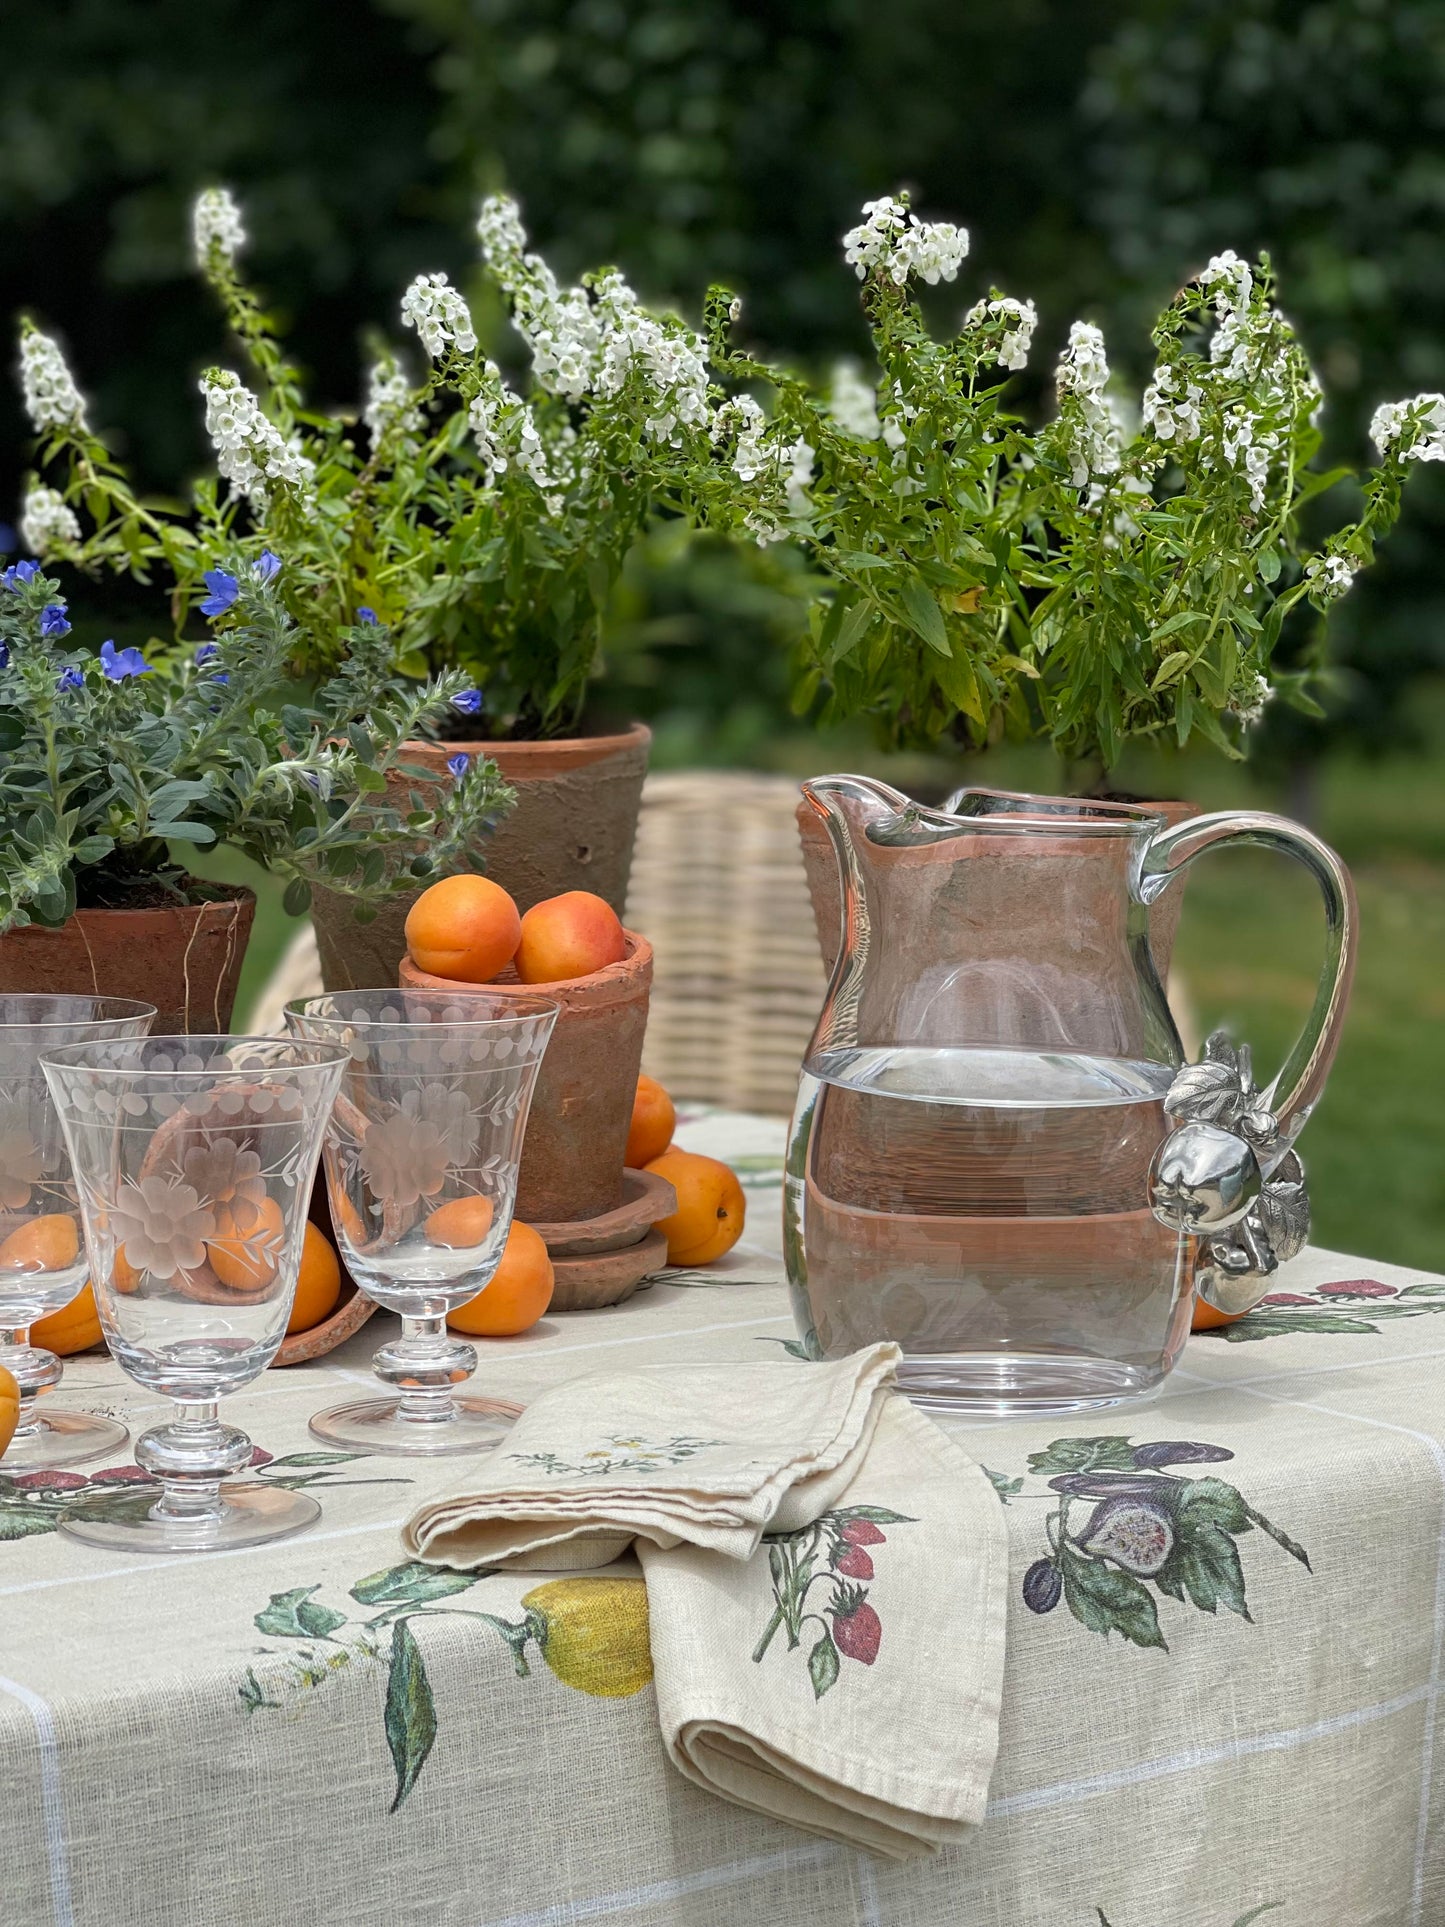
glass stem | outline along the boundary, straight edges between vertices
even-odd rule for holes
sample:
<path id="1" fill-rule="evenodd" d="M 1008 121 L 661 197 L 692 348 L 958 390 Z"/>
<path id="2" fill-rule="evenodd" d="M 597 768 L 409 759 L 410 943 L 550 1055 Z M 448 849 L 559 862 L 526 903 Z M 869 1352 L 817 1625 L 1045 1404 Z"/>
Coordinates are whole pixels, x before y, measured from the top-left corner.
<path id="1" fill-rule="evenodd" d="M 453 1414 L 453 1389 L 467 1380 L 477 1363 L 474 1349 L 451 1338 L 446 1331 L 444 1305 L 418 1315 L 402 1314 L 402 1334 L 398 1342 L 384 1346 L 375 1356 L 374 1366 L 379 1377 L 397 1392 L 401 1418 L 429 1425 L 447 1421 Z"/>
<path id="2" fill-rule="evenodd" d="M 216 1401 L 177 1401 L 175 1418 L 165 1426 L 144 1434 L 137 1443 L 136 1460 L 159 1480 L 163 1491 L 152 1510 L 154 1516 L 175 1522 L 199 1525 L 213 1523 L 222 1517 L 221 1480 L 241 1469 L 250 1457 L 249 1439 L 218 1421 Z"/>
<path id="3" fill-rule="evenodd" d="M 61 1375 L 59 1361 L 50 1353 L 30 1346 L 28 1326 L 0 1326 L 0 1363 L 15 1376 L 20 1392 L 20 1409 L 14 1437 L 18 1439 L 35 1436 L 43 1425 L 36 1407 L 37 1395 L 57 1383 Z"/>

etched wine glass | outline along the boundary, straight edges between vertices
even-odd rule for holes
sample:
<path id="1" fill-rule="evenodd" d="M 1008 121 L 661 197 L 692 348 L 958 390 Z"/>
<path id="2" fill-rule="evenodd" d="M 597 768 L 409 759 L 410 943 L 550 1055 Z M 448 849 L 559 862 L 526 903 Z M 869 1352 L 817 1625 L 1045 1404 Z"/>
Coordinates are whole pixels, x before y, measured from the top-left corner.
<path id="1" fill-rule="evenodd" d="M 76 1042 L 145 1036 L 157 1014 L 153 1006 L 131 1000 L 90 995 L 0 994 L 0 1363 L 15 1376 L 21 1392 L 20 1419 L 2 1463 L 6 1473 L 66 1467 L 117 1449 L 129 1436 L 125 1427 L 112 1419 L 38 1402 L 61 1382 L 62 1364 L 53 1353 L 30 1342 L 30 1326 L 66 1307 L 84 1287 L 87 1275 L 75 1186 L 60 1126 L 38 1059 L 44 1049 Z"/>
<path id="2" fill-rule="evenodd" d="M 323 1129 L 346 1059 L 339 1047 L 290 1039 L 195 1035 L 90 1043 L 46 1051 L 41 1058 L 74 1166 L 99 1317 L 112 1354 L 136 1383 L 175 1402 L 175 1415 L 136 1440 L 136 1462 L 160 1484 L 111 1492 L 75 1505 L 60 1529 L 94 1545 L 161 1552 L 212 1550 L 275 1539 L 312 1523 L 321 1509 L 309 1495 L 261 1483 L 230 1483 L 251 1462 L 251 1440 L 217 1417 L 218 1400 L 252 1382 L 273 1360 L 287 1327 Z"/>
<path id="3" fill-rule="evenodd" d="M 446 1315 L 487 1286 L 501 1260 L 513 1213 L 523 1136 L 535 1081 L 559 1009 L 553 999 L 511 991 L 359 990 L 300 999 L 286 1007 L 286 1021 L 296 1036 L 341 1045 L 349 1059 L 326 1135 L 324 1157 L 332 1217 L 346 1265 L 367 1295 L 402 1318 L 402 1336 L 376 1351 L 373 1369 L 396 1396 L 348 1401 L 313 1417 L 310 1430 L 330 1443 L 378 1453 L 437 1454 L 493 1447 L 516 1415 L 515 1405 L 458 1391 L 477 1368 L 475 1348 L 447 1336 Z"/>

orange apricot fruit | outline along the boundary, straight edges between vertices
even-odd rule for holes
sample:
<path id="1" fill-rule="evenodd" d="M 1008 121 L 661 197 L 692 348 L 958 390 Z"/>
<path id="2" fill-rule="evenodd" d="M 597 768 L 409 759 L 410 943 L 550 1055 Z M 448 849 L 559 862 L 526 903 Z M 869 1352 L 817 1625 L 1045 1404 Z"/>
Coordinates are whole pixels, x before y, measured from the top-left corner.
<path id="1" fill-rule="evenodd" d="M 217 1213 L 219 1235 L 205 1242 L 212 1271 L 221 1284 L 233 1290 L 258 1291 L 268 1285 L 275 1275 L 285 1241 L 284 1215 L 278 1202 L 268 1194 L 255 1204 L 248 1202 L 238 1210 L 222 1206 Z"/>
<path id="2" fill-rule="evenodd" d="M 63 1270 L 77 1261 L 80 1245 L 78 1228 L 74 1218 L 66 1214 L 53 1213 L 39 1216 L 21 1224 L 0 1243 L 0 1269 L 25 1272 L 46 1272 Z"/>
<path id="3" fill-rule="evenodd" d="M 7 1368 L 0 1367 L 0 1458 L 4 1454 L 17 1427 L 20 1407 L 20 1389 L 17 1381 Z"/>
<path id="4" fill-rule="evenodd" d="M 527 984 L 548 984 L 589 975 L 607 966 L 622 961 L 627 951 L 624 930 L 615 912 L 602 898 L 585 891 L 570 891 L 533 906 L 522 918 L 514 963 L 520 981 Z"/>
<path id="5" fill-rule="evenodd" d="M 105 1342 L 91 1285 L 88 1279 L 77 1296 L 56 1312 L 37 1321 L 31 1328 L 31 1343 L 62 1357 L 95 1348 Z"/>
<path id="6" fill-rule="evenodd" d="M 745 1222 L 745 1198 L 736 1174 L 718 1159 L 673 1148 L 651 1161 L 645 1169 L 666 1179 L 675 1189 L 678 1201 L 676 1212 L 655 1226 L 667 1237 L 669 1265 L 694 1267 L 706 1265 L 730 1250 L 742 1234 Z"/>
<path id="7" fill-rule="evenodd" d="M 1232 1323 L 1246 1314 L 1227 1314 L 1210 1305 L 1201 1297 L 1196 1295 L 1193 1303 L 1191 1323 L 1191 1331 L 1199 1331 L 1215 1329 Z"/>
<path id="8" fill-rule="evenodd" d="M 660 1083 L 644 1074 L 638 1080 L 623 1163 L 629 1168 L 642 1169 L 667 1150 L 671 1142 L 676 1121 L 675 1109 L 671 1099 Z"/>
<path id="9" fill-rule="evenodd" d="M 476 983 L 493 981 L 514 957 L 523 927 L 515 902 L 502 887 L 482 876 L 465 874 L 442 879 L 423 892 L 405 918 L 405 933 L 410 957 L 419 969 L 433 976 Z"/>
<path id="10" fill-rule="evenodd" d="M 340 1298 L 342 1282 L 338 1258 L 330 1242 L 319 1228 L 308 1220 L 305 1226 L 301 1259 L 295 1294 L 286 1329 L 288 1335 L 312 1329 L 331 1316 Z"/>
<path id="11" fill-rule="evenodd" d="M 431 1243 L 452 1248 L 465 1248 L 482 1244 L 491 1226 L 495 1214 L 491 1199 L 478 1195 L 450 1199 L 430 1213 L 425 1222 L 425 1235 Z"/>
<path id="12" fill-rule="evenodd" d="M 553 1265 L 544 1239 L 530 1226 L 514 1221 L 510 1228 L 500 1264 L 490 1283 L 478 1295 L 447 1313 L 447 1324 L 454 1330 L 469 1336 L 499 1337 L 515 1335 L 531 1328 L 542 1317 L 551 1301 L 555 1281 Z"/>

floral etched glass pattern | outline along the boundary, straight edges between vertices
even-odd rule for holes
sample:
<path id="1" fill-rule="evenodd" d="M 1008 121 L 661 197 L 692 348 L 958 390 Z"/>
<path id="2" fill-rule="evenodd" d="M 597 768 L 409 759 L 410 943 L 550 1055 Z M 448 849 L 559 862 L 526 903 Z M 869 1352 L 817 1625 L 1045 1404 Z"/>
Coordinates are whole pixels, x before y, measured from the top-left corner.
<path id="1" fill-rule="evenodd" d="M 110 1419 L 37 1402 L 61 1381 L 61 1363 L 51 1352 L 30 1342 L 30 1326 L 67 1306 L 82 1290 L 88 1277 L 76 1191 L 60 1125 L 38 1061 L 42 1049 L 96 1039 L 142 1037 L 155 1019 L 155 1007 L 135 1001 L 87 995 L 0 995 L 0 1363 L 14 1375 L 22 1393 L 21 1418 L 3 1461 L 8 1472 L 67 1466 L 116 1449 L 127 1438 L 125 1427 Z"/>
<path id="2" fill-rule="evenodd" d="M 376 1353 L 374 1369 L 395 1397 L 352 1401 L 317 1415 L 311 1429 L 327 1441 L 371 1451 L 434 1454 L 480 1449 L 497 1443 L 516 1408 L 457 1390 L 476 1368 L 476 1349 L 446 1336 L 446 1314 L 482 1291 L 496 1272 L 510 1230 L 525 1124 L 538 1071 L 559 1007 L 546 997 L 472 991 L 362 990 L 302 999 L 287 1008 L 287 1023 L 297 1036 L 340 1044 L 349 1060 L 326 1137 L 325 1161 L 332 1216 L 346 1265 L 369 1296 L 402 1318 L 402 1336 Z"/>
<path id="3" fill-rule="evenodd" d="M 74 1167 L 97 1306 L 110 1351 L 135 1382 L 176 1402 L 176 1417 L 138 1439 L 135 1458 L 162 1487 L 101 1496 L 68 1514 L 63 1530 L 94 1543 L 167 1551 L 208 1549 L 275 1538 L 313 1521 L 320 1509 L 308 1496 L 260 1484 L 221 1484 L 250 1463 L 251 1441 L 216 1417 L 218 1398 L 251 1382 L 273 1361 L 288 1324 L 323 1128 L 346 1060 L 341 1048 L 286 1039 L 213 1036 L 162 1036 L 131 1043 L 98 1044 L 46 1052 L 43 1063 Z"/>

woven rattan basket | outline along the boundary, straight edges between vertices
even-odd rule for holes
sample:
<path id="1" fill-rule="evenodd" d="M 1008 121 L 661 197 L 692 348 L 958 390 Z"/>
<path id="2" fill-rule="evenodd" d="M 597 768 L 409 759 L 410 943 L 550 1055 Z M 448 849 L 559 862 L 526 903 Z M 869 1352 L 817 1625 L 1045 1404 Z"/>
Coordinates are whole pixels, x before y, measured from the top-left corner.
<path id="1" fill-rule="evenodd" d="M 799 788 L 790 777 L 706 771 L 652 775 L 646 780 L 626 920 L 651 938 L 655 959 L 653 994 L 642 1064 L 673 1095 L 759 1112 L 789 1113 L 795 1098 L 799 1066 L 821 1007 L 825 985 L 794 818 Z"/>

